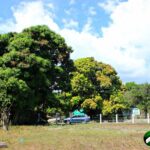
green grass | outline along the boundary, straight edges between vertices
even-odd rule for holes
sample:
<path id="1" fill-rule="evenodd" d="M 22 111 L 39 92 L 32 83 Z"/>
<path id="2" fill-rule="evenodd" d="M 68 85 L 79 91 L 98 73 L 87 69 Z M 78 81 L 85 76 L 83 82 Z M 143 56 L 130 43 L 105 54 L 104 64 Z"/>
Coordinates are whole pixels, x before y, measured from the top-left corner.
<path id="1" fill-rule="evenodd" d="M 61 126 L 12 126 L 8 132 L 4 131 L 0 128 L 0 141 L 6 142 L 8 145 L 8 150 L 63 150 L 147 150 L 150 148 L 143 143 L 143 137 L 144 133 L 150 130 L 150 125 L 138 124 L 140 125 L 124 124 L 106 124 L 90 123 L 88 124 L 69 125 Z"/>

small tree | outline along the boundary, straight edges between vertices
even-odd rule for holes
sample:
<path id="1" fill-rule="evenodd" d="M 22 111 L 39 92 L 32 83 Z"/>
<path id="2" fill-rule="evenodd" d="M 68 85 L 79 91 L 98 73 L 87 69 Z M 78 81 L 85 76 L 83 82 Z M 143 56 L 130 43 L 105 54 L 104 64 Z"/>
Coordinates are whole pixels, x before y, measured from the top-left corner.
<path id="1" fill-rule="evenodd" d="M 0 82 L 0 111 L 1 117 L 3 128 L 4 130 L 8 130 L 9 120 L 9 112 L 11 104 L 11 100 L 10 97 L 7 96 L 6 86 L 1 80 Z"/>
<path id="2" fill-rule="evenodd" d="M 11 109 L 14 104 L 15 103 L 19 102 L 20 97 L 21 98 L 24 99 L 26 98 L 26 94 L 29 90 L 29 89 L 25 82 L 14 77 L 6 78 L 7 79 L 0 80 L 0 112 L 2 120 L 3 125 L 3 129 L 6 130 L 8 130 L 9 123 L 9 119 L 11 111 Z M 22 100 L 22 104 L 23 106 L 23 102 Z"/>

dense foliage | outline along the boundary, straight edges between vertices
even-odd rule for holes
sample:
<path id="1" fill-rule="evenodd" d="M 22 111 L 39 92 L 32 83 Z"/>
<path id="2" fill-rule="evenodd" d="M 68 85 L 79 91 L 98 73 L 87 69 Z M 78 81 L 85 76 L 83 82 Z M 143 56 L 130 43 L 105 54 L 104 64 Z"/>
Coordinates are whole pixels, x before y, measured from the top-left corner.
<path id="1" fill-rule="evenodd" d="M 72 96 L 71 102 L 73 106 L 73 108 L 77 108 L 82 107 L 90 116 L 101 113 L 102 112 L 106 115 L 115 111 L 116 112 L 121 109 L 125 107 L 124 106 L 122 106 L 121 96 L 117 93 L 121 90 L 122 84 L 115 70 L 110 65 L 99 62 L 95 60 L 91 57 L 87 58 L 83 58 L 79 59 L 74 62 L 75 67 L 75 71 L 73 73 L 73 78 L 71 79 L 72 91 L 71 91 L 73 98 Z M 111 111 L 108 111 L 109 107 L 106 102 L 110 103 Z M 112 102 L 115 98 L 116 100 L 114 103 Z M 115 105 L 119 103 L 121 105 Z"/>
<path id="2" fill-rule="evenodd" d="M 146 116 L 150 109 L 150 84 L 147 83 L 143 84 L 137 84 L 133 82 L 128 82 L 130 83 L 126 83 L 125 87 L 124 98 L 127 103 L 129 108 L 133 107 L 137 107 L 145 113 L 145 117 Z"/>
<path id="3" fill-rule="evenodd" d="M 11 33 L 0 35 L 0 98 L 0 110 L 2 115 L 8 116 L 9 113 L 13 123 L 18 124 L 34 123 L 37 119 L 37 113 L 40 113 L 44 115 L 48 106 L 54 105 L 55 101 L 57 101 L 53 93 L 54 90 L 66 91 L 70 90 L 70 73 L 73 67 L 73 63 L 70 58 L 70 54 L 72 51 L 71 47 L 67 46 L 64 39 L 59 35 L 50 30 L 47 26 L 35 26 L 24 30 L 20 33 Z"/>

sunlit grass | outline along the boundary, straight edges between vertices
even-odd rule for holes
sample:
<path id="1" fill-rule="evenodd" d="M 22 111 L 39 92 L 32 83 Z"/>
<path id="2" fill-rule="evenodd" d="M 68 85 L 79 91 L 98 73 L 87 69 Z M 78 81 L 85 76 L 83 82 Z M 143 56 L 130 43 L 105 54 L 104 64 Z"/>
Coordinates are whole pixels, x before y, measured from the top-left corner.
<path id="1" fill-rule="evenodd" d="M 146 146 L 143 141 L 143 136 L 146 131 L 150 130 L 150 126 L 141 124 L 137 125 L 117 124 L 106 124 L 90 123 L 88 124 L 69 125 L 61 126 L 12 126 L 8 132 L 4 131 L 0 128 L 0 141 L 6 142 L 8 145 L 8 149 L 25 150 L 109 150 L 147 150 L 149 147 Z"/>

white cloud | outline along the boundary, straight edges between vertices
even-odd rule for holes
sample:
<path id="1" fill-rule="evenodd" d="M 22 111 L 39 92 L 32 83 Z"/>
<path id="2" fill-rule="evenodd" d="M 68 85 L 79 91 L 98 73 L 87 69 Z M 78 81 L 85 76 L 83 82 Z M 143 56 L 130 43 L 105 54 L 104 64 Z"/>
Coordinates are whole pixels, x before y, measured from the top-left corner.
<path id="1" fill-rule="evenodd" d="M 99 2 L 98 5 L 100 7 L 104 9 L 107 13 L 111 13 L 116 7 L 119 3 L 121 1 L 117 0 L 107 0 L 103 2 Z"/>
<path id="2" fill-rule="evenodd" d="M 48 3 L 47 6 L 49 8 L 53 11 L 55 10 L 54 4 L 52 3 Z"/>
<path id="3" fill-rule="evenodd" d="M 90 18 L 89 17 L 86 23 L 83 27 L 82 32 L 89 33 L 92 31 L 92 19 Z"/>
<path id="4" fill-rule="evenodd" d="M 52 12 L 47 11 L 44 6 L 44 3 L 41 1 L 32 2 L 28 3 L 21 3 L 17 8 L 13 9 L 14 20 L 7 20 L 4 24 L 0 23 L 0 32 L 5 31 L 21 31 L 23 28 L 39 24 L 47 24 L 50 28 L 64 36 L 68 44 L 72 46 L 74 50 L 72 57 L 73 58 L 92 56 L 99 60 L 104 62 L 109 63 L 118 71 L 120 76 L 123 81 L 134 81 L 143 82 L 150 81 L 150 74 L 149 76 L 150 68 L 150 64 L 149 60 L 150 56 L 150 21 L 149 17 L 150 11 L 150 0 L 128 0 L 128 2 L 121 2 L 116 5 L 110 13 L 111 22 L 109 26 L 102 29 L 102 37 L 95 35 L 91 33 L 92 27 L 92 22 L 90 17 L 80 33 L 74 29 L 66 27 L 62 30 L 54 21 Z M 72 19 L 72 26 L 78 26 L 78 23 L 75 23 Z"/>
<path id="5" fill-rule="evenodd" d="M 66 14 L 71 17 L 76 16 L 77 12 L 76 8 L 70 7 L 64 10 L 65 14 Z"/>
<path id="6" fill-rule="evenodd" d="M 61 21 L 64 23 L 64 27 L 67 28 L 71 29 L 76 28 L 78 28 L 79 23 L 76 21 L 72 19 L 68 20 L 64 19 Z"/>
<path id="7" fill-rule="evenodd" d="M 75 0 L 69 0 L 69 4 L 71 5 L 75 4 Z"/>
<path id="8" fill-rule="evenodd" d="M 53 21 L 53 14 L 45 9 L 44 8 L 44 3 L 41 1 L 35 1 L 33 2 L 27 2 L 29 3 L 22 2 L 18 7 L 14 8 L 14 7 L 12 8 L 14 19 L 15 20 L 9 20 L 4 23 L 2 23 L 1 22 L 0 27 L 1 25 L 0 32 L 6 31 L 5 32 L 11 31 L 15 31 L 19 32 L 23 29 L 30 26 L 40 24 L 45 24 L 49 26 L 53 30 L 58 31 L 59 29 L 58 25 Z"/>
<path id="9" fill-rule="evenodd" d="M 94 7 L 90 7 L 89 10 L 89 14 L 93 16 L 97 14 L 95 8 Z"/>
<path id="10" fill-rule="evenodd" d="M 68 15 L 71 15 L 72 9 L 68 9 L 66 10 L 63 11 Z"/>
<path id="11" fill-rule="evenodd" d="M 100 45 L 105 48 L 104 49 L 108 51 L 109 50 L 113 57 L 110 60 L 119 71 L 121 75 L 121 76 L 125 76 L 130 77 L 133 79 L 137 78 L 141 78 L 141 81 L 145 79 L 150 81 L 150 75 L 146 74 L 150 71 L 150 64 L 148 60 L 150 56 L 150 48 L 149 50 L 150 42 L 149 44 L 150 36 L 150 27 L 149 29 L 150 23 L 149 17 L 150 11 L 150 1 L 148 0 L 142 1 L 144 0 L 129 0 L 128 2 L 120 3 L 116 8 L 111 15 L 111 19 L 112 21 L 111 25 L 107 28 L 103 28 L 103 36 L 102 40 L 103 44 Z M 108 45 L 108 47 L 105 46 Z"/>
<path id="12" fill-rule="evenodd" d="M 93 37 L 90 33 L 86 32 L 81 32 L 81 33 L 74 30 L 64 29 L 60 31 L 60 34 L 64 37 L 65 37 L 66 40 L 68 44 L 72 46 L 74 50 L 74 53 L 72 54 L 72 58 L 75 59 L 83 57 L 94 57 L 96 56 L 95 45 L 96 47 L 95 43 L 98 43 L 99 39 L 97 39 L 94 35 Z"/>
<path id="13" fill-rule="evenodd" d="M 124 81 L 132 81 L 143 82 L 150 81 L 150 74 L 149 76 L 150 68 L 150 64 L 149 60 L 150 56 L 150 28 L 150 21 L 149 17 L 150 11 L 150 1 L 148 0 L 142 1 L 144 0 L 128 0 L 128 2 L 121 2 L 117 5 L 111 9 L 110 18 L 112 21 L 109 26 L 102 29 L 103 37 L 97 37 L 90 33 L 91 29 L 91 22 L 89 21 L 85 26 L 81 33 L 74 31 L 67 30 L 62 34 L 67 40 L 70 45 L 72 45 L 75 50 L 73 57 L 77 58 L 78 57 L 93 56 L 97 59 L 109 63 L 115 67 L 119 73 L 119 74 Z"/>

